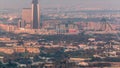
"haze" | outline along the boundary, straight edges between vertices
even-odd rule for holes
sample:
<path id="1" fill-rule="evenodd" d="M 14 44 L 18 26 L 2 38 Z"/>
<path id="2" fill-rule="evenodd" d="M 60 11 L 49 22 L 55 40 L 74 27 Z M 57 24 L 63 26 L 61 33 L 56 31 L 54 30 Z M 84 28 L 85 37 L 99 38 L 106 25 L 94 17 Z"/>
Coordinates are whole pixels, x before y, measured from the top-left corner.
<path id="1" fill-rule="evenodd" d="M 70 7 L 77 6 L 85 8 L 109 8 L 110 9 L 111 8 L 116 9 L 120 9 L 120 0 L 39 0 L 41 8 L 48 7 L 48 8 L 51 7 L 62 7 L 60 6 L 65 7 Z M 0 9 L 9 8 L 16 8 L 14 9 L 23 8 L 30 7 L 31 1 L 32 0 L 0 0 Z"/>

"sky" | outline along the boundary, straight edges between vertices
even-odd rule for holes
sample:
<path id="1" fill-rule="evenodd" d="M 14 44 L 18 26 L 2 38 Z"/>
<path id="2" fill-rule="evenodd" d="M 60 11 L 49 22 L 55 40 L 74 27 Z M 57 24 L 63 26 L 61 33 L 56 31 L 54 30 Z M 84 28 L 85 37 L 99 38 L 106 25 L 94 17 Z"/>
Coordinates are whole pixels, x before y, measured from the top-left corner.
<path id="1" fill-rule="evenodd" d="M 74 5 L 74 7 L 78 6 L 84 8 L 109 8 L 120 9 L 120 0 L 39 0 L 39 1 L 41 8 L 57 7 L 62 7 L 60 6 L 65 7 L 73 7 Z M 32 0 L 0 0 L 0 9 L 9 8 L 16 8 L 16 9 L 20 8 L 24 8 L 31 7 L 30 5 Z"/>

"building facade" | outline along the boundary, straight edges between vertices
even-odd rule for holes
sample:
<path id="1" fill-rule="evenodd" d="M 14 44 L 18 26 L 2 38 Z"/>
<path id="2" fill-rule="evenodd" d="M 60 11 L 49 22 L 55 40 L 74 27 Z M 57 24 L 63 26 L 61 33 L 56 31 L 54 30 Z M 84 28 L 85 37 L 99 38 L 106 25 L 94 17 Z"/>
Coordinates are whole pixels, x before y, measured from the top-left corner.
<path id="1" fill-rule="evenodd" d="M 22 23 L 24 24 L 24 28 L 27 28 L 28 29 L 33 27 L 31 26 L 32 24 L 32 17 L 30 16 L 32 16 L 31 12 L 32 14 L 31 8 L 23 8 L 22 13 Z"/>
<path id="2" fill-rule="evenodd" d="M 32 0 L 32 8 L 23 8 L 22 13 L 22 21 L 18 23 L 18 27 L 20 27 L 22 23 L 22 25 L 23 25 L 25 26 L 21 28 L 30 29 L 39 29 L 40 27 L 40 9 L 39 5 L 38 0 Z"/>
<path id="3" fill-rule="evenodd" d="M 39 29 L 40 27 L 40 12 L 39 7 L 38 0 L 32 0 L 32 29 Z"/>

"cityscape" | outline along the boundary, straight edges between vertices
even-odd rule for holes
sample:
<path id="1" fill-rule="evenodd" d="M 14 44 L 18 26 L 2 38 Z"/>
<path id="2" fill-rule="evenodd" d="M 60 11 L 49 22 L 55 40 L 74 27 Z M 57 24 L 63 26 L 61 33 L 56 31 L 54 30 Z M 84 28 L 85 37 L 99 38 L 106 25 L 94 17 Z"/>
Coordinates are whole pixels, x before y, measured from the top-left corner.
<path id="1" fill-rule="evenodd" d="M 41 5 L 41 1 L 43 0 L 28 0 L 28 1 L 30 5 L 27 5 L 21 8 L 14 9 L 12 8 L 7 8 L 9 9 L 4 8 L 0 9 L 0 68 L 120 68 L 120 9 L 118 8 L 107 8 L 79 7 L 80 5 L 76 7 L 74 5 L 73 7 L 69 6 L 63 7 L 62 4 L 58 6 L 51 7 L 42 7 Z M 64 3 L 66 4 L 66 0 Z"/>

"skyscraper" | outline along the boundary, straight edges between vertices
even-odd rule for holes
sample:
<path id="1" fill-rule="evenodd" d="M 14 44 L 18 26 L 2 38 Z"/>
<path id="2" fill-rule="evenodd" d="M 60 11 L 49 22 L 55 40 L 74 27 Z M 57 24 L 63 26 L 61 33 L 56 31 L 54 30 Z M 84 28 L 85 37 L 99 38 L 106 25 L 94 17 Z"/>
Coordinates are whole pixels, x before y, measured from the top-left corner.
<path id="1" fill-rule="evenodd" d="M 32 29 L 39 29 L 40 27 L 40 12 L 39 7 L 38 0 L 32 0 Z"/>
<path id="2" fill-rule="evenodd" d="M 24 23 L 24 28 L 31 29 L 32 29 L 32 16 L 31 18 L 32 14 L 31 8 L 23 8 L 22 13 L 22 22 L 20 23 Z"/>

